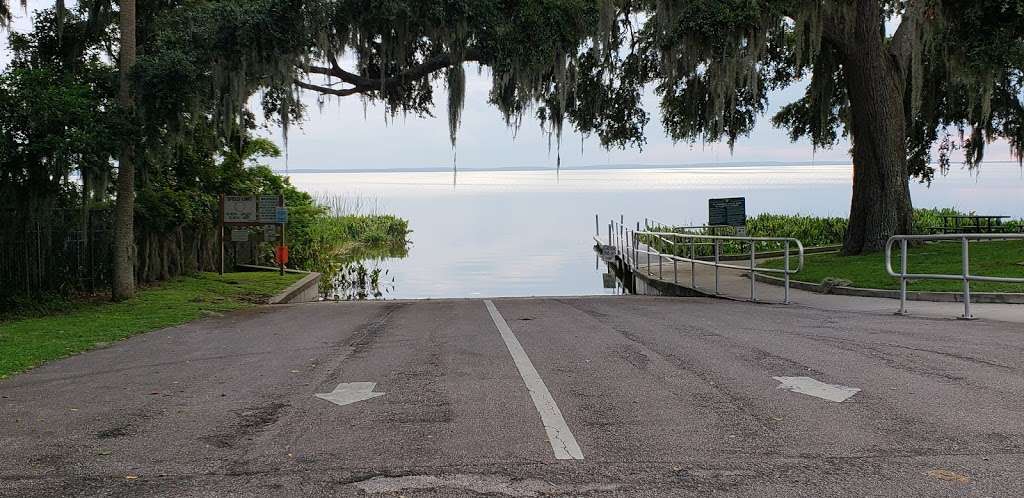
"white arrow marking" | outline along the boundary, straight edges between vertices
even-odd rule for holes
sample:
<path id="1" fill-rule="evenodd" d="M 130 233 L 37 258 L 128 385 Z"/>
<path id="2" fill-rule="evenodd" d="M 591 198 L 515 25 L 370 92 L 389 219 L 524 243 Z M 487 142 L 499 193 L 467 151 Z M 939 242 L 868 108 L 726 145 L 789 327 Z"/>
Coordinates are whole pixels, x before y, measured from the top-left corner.
<path id="1" fill-rule="evenodd" d="M 778 388 L 824 399 L 835 402 L 841 402 L 846 400 L 862 390 L 862 389 L 839 385 L 826 384 L 809 377 L 774 377 L 772 378 L 782 383 Z"/>
<path id="2" fill-rule="evenodd" d="M 384 395 L 386 393 L 378 392 L 372 392 L 376 384 L 373 382 L 356 382 L 352 383 L 340 383 L 332 393 L 319 393 L 314 395 L 318 398 L 323 399 L 338 405 L 342 406 Z"/>

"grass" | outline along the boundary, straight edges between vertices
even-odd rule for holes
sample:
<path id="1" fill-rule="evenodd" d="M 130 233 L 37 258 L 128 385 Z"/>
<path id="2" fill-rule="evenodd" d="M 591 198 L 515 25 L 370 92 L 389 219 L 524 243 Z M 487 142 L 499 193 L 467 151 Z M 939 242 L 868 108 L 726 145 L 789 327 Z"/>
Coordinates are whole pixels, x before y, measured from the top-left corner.
<path id="1" fill-rule="evenodd" d="M 848 280 L 854 288 L 899 289 L 899 279 L 888 276 L 884 264 L 884 252 L 855 256 L 844 256 L 834 253 L 806 255 L 804 269 L 795 276 L 795 280 L 814 283 L 820 283 L 827 278 Z M 978 241 L 970 244 L 970 272 L 974 275 L 1017 277 L 1024 278 L 1024 241 Z M 961 247 L 959 242 L 926 243 L 910 247 L 908 257 L 908 272 L 922 274 L 959 274 L 961 270 Z M 908 282 L 908 290 L 954 292 L 962 292 L 962 283 L 958 281 L 924 280 Z M 1024 292 L 1024 284 L 985 282 L 972 282 L 971 290 L 977 292 Z M 899 270 L 899 253 L 898 247 L 893 250 L 893 269 Z M 782 268 L 783 260 L 774 260 L 765 263 L 768 267 Z"/>
<path id="2" fill-rule="evenodd" d="M 277 293 L 299 279 L 303 275 L 254 272 L 224 274 L 204 273 L 189 277 L 182 277 L 140 290 L 136 298 L 121 303 L 101 302 L 76 302 L 67 306 L 64 313 L 52 315 L 20 318 L 0 323 L 0 378 L 35 367 L 45 362 L 75 354 L 138 334 L 187 322 L 204 316 L 249 307 Z"/>

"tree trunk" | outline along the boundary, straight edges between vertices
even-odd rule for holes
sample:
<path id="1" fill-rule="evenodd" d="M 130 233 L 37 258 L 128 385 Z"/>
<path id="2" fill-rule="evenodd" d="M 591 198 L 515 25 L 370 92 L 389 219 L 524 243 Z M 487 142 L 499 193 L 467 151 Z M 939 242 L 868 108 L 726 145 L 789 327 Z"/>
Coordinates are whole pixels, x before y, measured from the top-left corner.
<path id="1" fill-rule="evenodd" d="M 134 134 L 128 134 L 123 144 L 119 160 L 114 228 L 112 297 L 116 302 L 134 297 L 135 291 L 134 247 L 134 195 L 135 159 Z M 130 77 L 136 57 L 136 19 L 135 0 L 120 0 L 120 94 L 119 99 L 124 113 L 133 121 L 134 107 Z"/>
<path id="2" fill-rule="evenodd" d="M 893 235 L 910 233 L 912 217 L 905 139 L 906 135 L 906 120 L 903 98 L 905 84 L 901 72 L 885 48 L 878 26 L 877 2 L 858 0 L 855 26 L 844 54 L 844 71 L 850 105 L 850 125 L 853 165 L 853 189 L 849 221 L 843 247 L 844 254 L 851 255 L 883 249 L 888 238 Z"/>

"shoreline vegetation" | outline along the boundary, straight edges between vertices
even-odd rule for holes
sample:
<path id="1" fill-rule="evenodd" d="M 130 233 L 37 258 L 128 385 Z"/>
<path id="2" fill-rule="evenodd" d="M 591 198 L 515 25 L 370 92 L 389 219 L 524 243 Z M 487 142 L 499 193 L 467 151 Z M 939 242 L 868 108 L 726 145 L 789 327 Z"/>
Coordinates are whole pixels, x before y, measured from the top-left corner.
<path id="1" fill-rule="evenodd" d="M 339 300 L 380 297 L 386 292 L 380 288 L 386 275 L 379 268 L 367 269 L 367 262 L 372 267 L 374 263 L 389 258 L 401 258 L 407 256 L 409 227 L 407 220 L 384 213 L 380 199 L 334 195 L 311 196 L 305 193 L 291 195 L 301 208 L 293 210 L 299 215 L 291 218 L 288 233 L 292 265 L 297 269 L 321 273 L 319 293 L 321 298 Z"/>
<path id="2" fill-rule="evenodd" d="M 790 215 L 763 213 L 747 219 L 747 235 L 753 237 L 780 237 L 795 238 L 801 241 L 805 248 L 842 245 L 848 222 L 847 218 L 839 217 L 821 217 L 796 214 Z M 930 234 L 930 227 L 942 226 L 942 216 L 973 214 L 962 212 L 954 208 L 919 208 L 914 210 L 912 227 L 915 234 Z M 730 227 L 686 229 L 656 225 L 648 225 L 649 230 L 694 234 L 736 235 L 735 229 Z M 671 247 L 657 240 L 650 240 L 651 246 L 660 251 L 686 257 L 691 249 L 678 244 Z M 721 255 L 742 254 L 749 254 L 749 244 L 723 243 L 721 247 Z M 781 244 L 767 243 L 758 243 L 756 249 L 760 253 L 781 250 Z M 1024 227 L 1024 219 L 1006 221 L 1004 225 L 1016 231 Z M 697 256 L 709 256 L 714 252 L 710 246 L 697 246 L 696 250 Z"/>

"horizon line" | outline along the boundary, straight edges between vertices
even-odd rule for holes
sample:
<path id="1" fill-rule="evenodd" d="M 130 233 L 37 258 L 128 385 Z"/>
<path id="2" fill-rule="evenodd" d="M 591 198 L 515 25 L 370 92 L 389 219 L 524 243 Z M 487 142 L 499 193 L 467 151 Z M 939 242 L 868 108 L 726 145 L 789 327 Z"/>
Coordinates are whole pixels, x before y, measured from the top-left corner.
<path id="1" fill-rule="evenodd" d="M 608 170 L 655 169 L 679 169 L 715 167 L 719 168 L 809 166 L 852 166 L 852 161 L 826 160 L 824 161 L 745 161 L 668 164 L 631 164 L 585 165 L 556 167 L 544 166 L 469 167 L 458 168 L 434 166 L 418 167 L 364 168 L 337 169 L 327 168 L 270 168 L 277 174 L 292 173 L 410 173 L 463 172 L 564 171 Z M 1020 163 L 1015 160 L 1005 160 L 1001 161 L 987 161 L 986 164 L 999 164 Z"/>
<path id="2" fill-rule="evenodd" d="M 555 167 L 551 166 L 514 166 L 492 167 L 460 167 L 456 168 L 439 166 L 411 167 L 357 168 L 338 169 L 330 168 L 272 168 L 275 173 L 371 173 L 375 172 L 386 173 L 427 172 L 487 172 L 510 171 L 569 171 L 592 170 L 637 169 L 677 169 L 707 167 L 741 167 L 764 166 L 837 166 L 850 165 L 850 162 L 833 161 L 735 161 L 733 162 L 712 162 L 669 164 L 645 164 L 627 163 L 603 165 L 599 164 Z"/>

